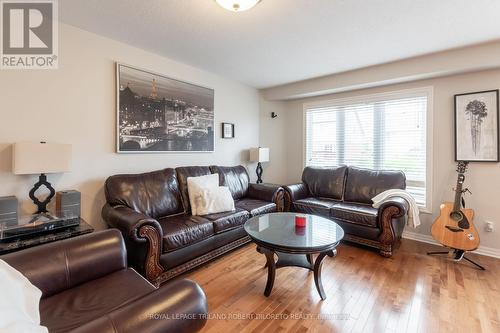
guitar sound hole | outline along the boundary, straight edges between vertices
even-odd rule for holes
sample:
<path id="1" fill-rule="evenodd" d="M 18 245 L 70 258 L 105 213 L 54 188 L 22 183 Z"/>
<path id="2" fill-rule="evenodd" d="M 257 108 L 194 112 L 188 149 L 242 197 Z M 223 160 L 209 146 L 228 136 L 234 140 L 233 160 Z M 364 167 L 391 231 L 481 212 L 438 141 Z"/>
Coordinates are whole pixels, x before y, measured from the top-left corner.
<path id="1" fill-rule="evenodd" d="M 450 213 L 450 218 L 457 222 L 458 222 L 458 226 L 463 229 L 467 229 L 469 228 L 469 224 L 467 219 L 462 213 L 462 212 L 455 211 Z"/>
<path id="2" fill-rule="evenodd" d="M 455 211 L 450 213 L 450 218 L 457 222 L 458 222 L 463 219 L 463 214 L 460 212 Z"/>

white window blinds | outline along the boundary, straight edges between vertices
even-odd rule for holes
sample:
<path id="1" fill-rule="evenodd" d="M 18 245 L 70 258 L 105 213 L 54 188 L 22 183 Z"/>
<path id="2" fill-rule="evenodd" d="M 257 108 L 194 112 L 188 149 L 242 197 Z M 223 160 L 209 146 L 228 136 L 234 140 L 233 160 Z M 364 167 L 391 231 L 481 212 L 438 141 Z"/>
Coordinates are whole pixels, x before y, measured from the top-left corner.
<path id="1" fill-rule="evenodd" d="M 420 206 L 426 206 L 426 128 L 427 94 L 413 95 L 409 97 L 399 96 L 368 102 L 358 102 L 310 106 L 305 108 L 306 126 L 306 166 L 329 166 L 348 165 L 374 169 L 386 169 L 401 170 L 405 172 L 407 179 L 407 190 L 413 195 Z"/>

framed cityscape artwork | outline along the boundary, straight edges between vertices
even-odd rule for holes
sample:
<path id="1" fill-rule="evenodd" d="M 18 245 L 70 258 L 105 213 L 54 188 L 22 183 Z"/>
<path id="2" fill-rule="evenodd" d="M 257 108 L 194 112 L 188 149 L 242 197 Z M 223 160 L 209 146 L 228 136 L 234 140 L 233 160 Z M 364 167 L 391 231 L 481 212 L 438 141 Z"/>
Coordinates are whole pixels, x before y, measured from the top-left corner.
<path id="1" fill-rule="evenodd" d="M 186 152 L 214 152 L 214 90 L 212 89 L 166 77 L 162 75 L 139 69 L 126 65 L 117 63 L 117 152 L 122 153 Z"/>
<path id="2" fill-rule="evenodd" d="M 462 94 L 455 95 L 455 145 L 456 161 L 485 162 L 499 162 L 499 90 L 491 90 L 479 92 Z"/>

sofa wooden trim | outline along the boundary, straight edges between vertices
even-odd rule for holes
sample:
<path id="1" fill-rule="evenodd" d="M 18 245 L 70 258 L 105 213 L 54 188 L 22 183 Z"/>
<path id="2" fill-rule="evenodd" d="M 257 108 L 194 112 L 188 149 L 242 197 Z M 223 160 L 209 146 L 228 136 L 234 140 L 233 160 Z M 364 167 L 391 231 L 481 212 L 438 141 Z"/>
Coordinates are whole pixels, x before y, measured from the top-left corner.
<path id="1" fill-rule="evenodd" d="M 160 242 L 160 236 L 156 229 L 150 226 L 146 225 L 141 227 L 139 232 L 140 236 L 146 239 L 148 248 L 145 267 L 145 273 L 146 277 L 153 285 L 158 286 L 178 276 L 218 257 L 251 241 L 248 236 L 243 237 L 211 251 L 201 256 L 195 258 L 171 269 L 165 269 L 160 262 L 161 251 Z"/>

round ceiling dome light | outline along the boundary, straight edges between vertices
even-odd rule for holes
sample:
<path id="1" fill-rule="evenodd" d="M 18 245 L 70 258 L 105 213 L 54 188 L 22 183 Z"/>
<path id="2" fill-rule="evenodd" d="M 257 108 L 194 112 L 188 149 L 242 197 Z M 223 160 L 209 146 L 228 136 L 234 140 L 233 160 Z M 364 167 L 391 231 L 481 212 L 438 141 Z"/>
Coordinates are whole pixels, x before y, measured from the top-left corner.
<path id="1" fill-rule="evenodd" d="M 215 0 L 218 4 L 229 11 L 238 12 L 244 11 L 252 8 L 260 2 L 262 0 Z"/>

